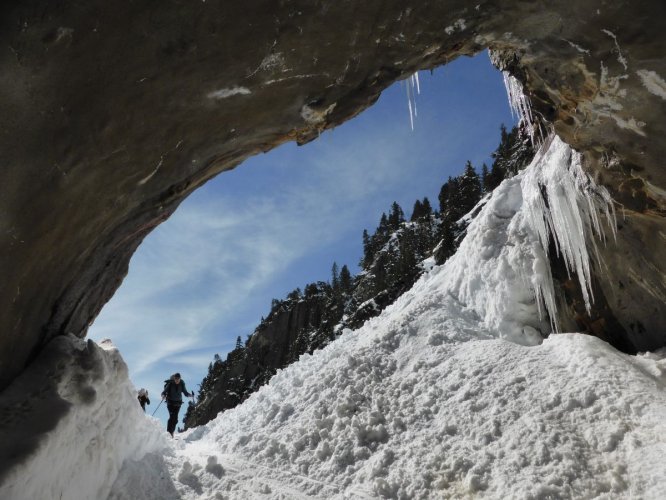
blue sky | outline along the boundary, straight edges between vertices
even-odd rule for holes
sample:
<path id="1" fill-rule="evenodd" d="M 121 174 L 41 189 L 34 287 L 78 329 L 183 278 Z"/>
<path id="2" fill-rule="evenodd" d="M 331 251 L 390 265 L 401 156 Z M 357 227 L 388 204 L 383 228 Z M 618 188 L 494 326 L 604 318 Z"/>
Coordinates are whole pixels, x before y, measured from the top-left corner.
<path id="1" fill-rule="evenodd" d="M 93 340 L 111 338 L 123 354 L 135 386 L 148 388 L 153 402 L 148 411 L 155 410 L 165 378 L 179 370 L 190 389 L 197 388 L 216 352 L 224 358 L 239 335 L 244 340 L 269 310 L 271 298 L 283 298 L 289 291 L 313 281 L 328 280 L 332 263 L 347 264 L 354 274 L 362 252 L 361 235 L 364 228 L 372 232 L 393 201 L 397 201 L 409 217 L 414 201 L 427 195 L 436 208 L 439 189 L 448 176 L 459 175 L 468 159 L 479 169 L 498 144 L 500 123 L 513 124 L 500 72 L 490 65 L 486 51 L 473 58 L 461 58 L 433 72 L 420 72 L 420 94 L 416 98 L 418 115 L 411 131 L 405 81 L 388 88 L 375 105 L 351 121 L 325 133 L 316 141 L 301 147 L 291 143 L 246 161 L 234 170 L 219 175 L 186 199 L 171 218 L 150 233 L 132 258 L 127 278 L 88 331 Z M 166 410 L 160 409 L 155 416 L 166 419 Z"/>

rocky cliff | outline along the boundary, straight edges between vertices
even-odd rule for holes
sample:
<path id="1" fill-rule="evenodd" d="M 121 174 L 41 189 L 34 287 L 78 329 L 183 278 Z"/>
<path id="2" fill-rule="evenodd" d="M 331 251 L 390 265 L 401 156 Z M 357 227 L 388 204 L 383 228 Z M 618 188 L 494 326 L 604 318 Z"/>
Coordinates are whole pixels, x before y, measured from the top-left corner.
<path id="1" fill-rule="evenodd" d="M 666 34 L 663 29 L 666 4 L 659 0 L 591 0 L 546 2 L 371 0 L 351 3 L 307 0 L 230 2 L 226 1 L 141 3 L 134 2 L 9 0 L 0 6 L 0 272 L 0 385 L 14 378 L 52 337 L 72 332 L 79 337 L 121 283 L 130 257 L 147 233 L 167 218 L 187 195 L 210 178 L 241 163 L 247 157 L 290 140 L 305 143 L 370 106 L 386 86 L 413 73 L 489 47 L 497 52 L 497 64 L 520 79 L 536 110 L 565 141 L 584 153 L 599 181 L 609 187 L 620 205 L 622 224 L 617 243 L 602 250 L 609 268 L 597 277 L 613 319 L 596 323 L 598 328 L 630 340 L 637 350 L 664 345 L 666 281 L 663 248 L 666 223 L 664 218 L 666 103 Z"/>
<path id="2" fill-rule="evenodd" d="M 230 352 L 225 360 L 217 359 L 209 366 L 209 372 L 200 385 L 200 390 L 196 408 L 191 406 L 184 418 L 186 428 L 202 425 L 213 419 L 219 412 L 235 407 L 271 378 L 277 370 L 285 367 L 297 359 L 302 354 L 323 346 L 334 337 L 332 328 L 336 322 L 331 316 L 340 316 L 331 308 L 332 303 L 329 285 L 323 284 L 315 293 L 281 302 L 259 326 L 244 345 L 238 345 L 234 351 Z"/>

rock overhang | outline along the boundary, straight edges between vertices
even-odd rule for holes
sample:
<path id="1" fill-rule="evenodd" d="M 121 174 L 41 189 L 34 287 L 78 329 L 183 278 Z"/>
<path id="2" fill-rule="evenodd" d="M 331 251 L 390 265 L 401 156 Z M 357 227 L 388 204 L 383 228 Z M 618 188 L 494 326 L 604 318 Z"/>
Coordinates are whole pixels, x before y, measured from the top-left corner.
<path id="1" fill-rule="evenodd" d="M 666 100 L 666 37 L 661 26 L 666 8 L 660 1 L 619 2 L 585 1 L 548 3 L 483 1 L 472 3 L 460 1 L 276 2 L 166 2 L 158 6 L 131 2 L 34 2 L 7 2 L 0 9 L 2 24 L 0 51 L 0 162 L 0 237 L 3 243 L 0 324 L 0 380 L 11 380 L 52 336 L 70 333 L 81 335 L 123 280 L 131 254 L 150 231 L 169 216 L 186 196 L 212 177 L 241 163 L 247 157 L 293 139 L 302 144 L 363 111 L 394 81 L 486 48 L 494 49 L 498 65 L 516 76 L 523 84 L 537 112 L 572 146 L 586 153 L 596 174 L 628 208 L 633 225 L 662 229 L 666 173 L 663 168 Z M 663 323 L 664 266 L 659 262 L 659 241 L 637 246 L 644 252 L 635 268 L 654 270 L 631 290 L 651 304 L 652 318 L 647 331 Z M 620 300 L 614 306 L 619 315 L 627 303 Z M 654 339 L 644 345 L 664 344 L 664 339 Z"/>

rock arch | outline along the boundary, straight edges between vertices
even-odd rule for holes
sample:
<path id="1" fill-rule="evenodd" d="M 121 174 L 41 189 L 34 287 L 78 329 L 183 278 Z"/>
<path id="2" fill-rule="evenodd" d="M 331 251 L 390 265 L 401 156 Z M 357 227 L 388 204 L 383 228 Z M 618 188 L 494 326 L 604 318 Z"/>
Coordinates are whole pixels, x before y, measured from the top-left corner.
<path id="1" fill-rule="evenodd" d="M 12 380 L 51 337 L 70 332 L 84 337 L 88 325 L 122 282 L 131 255 L 151 229 L 167 218 L 184 198 L 210 178 L 241 163 L 246 158 L 292 139 L 304 143 L 369 107 L 389 84 L 410 74 L 489 47 L 496 52 L 498 64 L 521 80 L 537 111 L 574 147 L 586 153 L 599 178 L 626 208 L 628 216 L 618 249 L 605 251 L 613 272 L 599 278 L 605 290 L 625 289 L 606 301 L 636 349 L 665 344 L 654 332 L 666 320 L 663 248 L 665 172 L 661 165 L 666 153 L 666 73 L 664 20 L 666 5 L 657 0 L 603 2 L 599 0 L 536 2 L 371 0 L 356 2 L 298 0 L 230 2 L 226 0 L 147 2 L 89 0 L 50 2 L 13 0 L 0 7 L 0 273 L 0 382 Z"/>

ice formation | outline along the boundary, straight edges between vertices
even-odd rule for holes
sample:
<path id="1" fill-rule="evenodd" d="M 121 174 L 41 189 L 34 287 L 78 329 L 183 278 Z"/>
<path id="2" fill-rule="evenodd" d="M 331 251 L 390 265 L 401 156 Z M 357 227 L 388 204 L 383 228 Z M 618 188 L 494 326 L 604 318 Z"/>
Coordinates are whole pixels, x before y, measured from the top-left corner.
<path id="1" fill-rule="evenodd" d="M 514 77 L 504 70 L 502 73 L 509 103 L 513 116 L 521 120 L 524 124 L 532 141 L 532 145 L 540 144 L 544 139 L 539 125 L 535 120 L 529 100 L 525 95 L 522 84 Z"/>
<path id="2" fill-rule="evenodd" d="M 597 185 L 582 169 L 582 157 L 556 136 L 551 136 L 542 147 L 523 177 L 522 187 L 525 209 L 532 227 L 537 233 L 546 257 L 549 241 L 553 242 L 558 256 L 562 256 L 569 272 L 574 271 L 580 284 L 588 313 L 593 299 L 591 283 L 591 254 L 600 266 L 596 244 L 595 235 L 605 241 L 605 233 L 600 214 L 604 214 L 614 237 L 615 235 L 615 213 L 611 196 L 605 188 Z M 545 272 L 534 272 L 533 286 L 539 303 L 544 303 L 553 324 L 556 318 L 556 309 L 549 263 Z"/>
<path id="3" fill-rule="evenodd" d="M 414 130 L 414 120 L 417 116 L 416 99 L 416 95 L 420 93 L 420 85 L 417 71 L 408 78 L 406 86 L 408 107 L 409 111 L 411 129 Z"/>
<path id="4" fill-rule="evenodd" d="M 613 202 L 607 190 L 599 186 L 583 171 L 581 155 L 573 150 L 553 134 L 543 137 L 541 128 L 534 118 L 530 103 L 519 81 L 503 70 L 504 81 L 511 110 L 524 124 L 534 144 L 538 145 L 539 149 L 523 180 L 522 188 L 526 209 L 531 225 L 538 235 L 546 261 L 538 259 L 531 281 L 540 311 L 542 304 L 548 313 L 553 329 L 557 326 L 557 312 L 548 254 L 549 241 L 553 241 L 558 256 L 562 255 L 568 272 L 575 272 L 581 286 L 586 308 L 589 313 L 593 299 L 590 268 L 590 248 L 597 264 L 600 265 L 594 234 L 598 236 L 605 242 L 605 233 L 599 214 L 603 212 L 614 237 L 616 224 Z M 538 266 L 545 264 L 543 270 Z"/>

